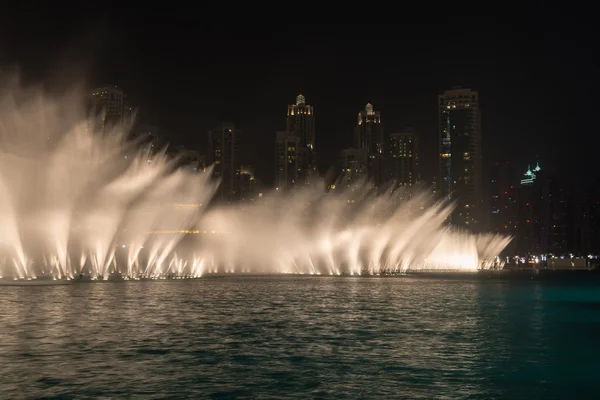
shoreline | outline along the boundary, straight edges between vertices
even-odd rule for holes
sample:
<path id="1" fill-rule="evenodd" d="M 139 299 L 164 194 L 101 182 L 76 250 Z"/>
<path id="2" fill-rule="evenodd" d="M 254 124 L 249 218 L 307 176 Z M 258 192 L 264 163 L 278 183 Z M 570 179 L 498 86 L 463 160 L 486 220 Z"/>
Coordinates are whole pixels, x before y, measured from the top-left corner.
<path id="1" fill-rule="evenodd" d="M 48 286 L 95 283 L 166 281 L 188 281 L 199 280 L 249 278 L 314 278 L 393 279 L 425 279 L 460 280 L 545 280 L 600 279 L 600 269 L 502 269 L 500 270 L 488 270 L 466 271 L 453 270 L 439 271 L 434 270 L 420 271 L 408 271 L 404 273 L 362 274 L 337 274 L 263 273 L 209 273 L 199 277 L 189 277 L 167 276 L 156 278 L 144 278 L 128 279 L 117 275 L 111 276 L 107 279 L 93 279 L 88 276 L 84 276 L 71 279 L 55 279 L 51 277 L 41 277 L 34 279 L 15 279 L 11 277 L 0 278 L 0 286 Z"/>

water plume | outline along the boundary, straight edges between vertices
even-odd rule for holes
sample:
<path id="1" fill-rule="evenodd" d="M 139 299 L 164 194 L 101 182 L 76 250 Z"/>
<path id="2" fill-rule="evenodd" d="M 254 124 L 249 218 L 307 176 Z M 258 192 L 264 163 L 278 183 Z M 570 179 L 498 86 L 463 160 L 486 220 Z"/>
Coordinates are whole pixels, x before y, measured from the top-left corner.
<path id="1" fill-rule="evenodd" d="M 473 271 L 494 266 L 498 255 L 512 238 L 496 235 L 475 235 L 449 227 L 445 223 L 454 206 L 445 202 L 436 202 L 430 193 L 424 191 L 401 189 L 379 192 L 363 181 L 347 187 L 336 184 L 336 190 L 328 190 L 323 181 L 313 185 L 299 187 L 287 193 L 275 192 L 265 196 L 265 201 L 249 205 L 216 208 L 203 216 L 200 222 L 201 229 L 220 233 L 202 236 L 199 246 L 206 253 L 210 252 L 213 268 L 222 273 L 251 271 L 257 273 L 288 273 L 342 275 L 372 275 L 422 270 L 434 270 Z"/>
<path id="2" fill-rule="evenodd" d="M 87 112 L 82 92 L 77 91 L 51 96 L 40 87 L 22 87 L 17 78 L 1 75 L 3 90 L 0 96 L 0 228 L 1 252 L 5 259 L 0 276 L 19 278 L 34 278 L 41 275 L 49 275 L 58 278 L 70 278 L 84 274 L 96 279 L 107 279 L 111 274 L 118 273 L 126 276 L 155 275 L 154 264 L 141 265 L 140 250 L 148 243 L 159 254 L 156 268 L 160 269 L 176 247 L 182 235 L 171 235 L 156 239 L 150 232 L 168 230 L 182 232 L 194 223 L 201 207 L 176 207 L 177 204 L 195 204 L 209 201 L 217 185 L 209 180 L 210 173 L 199 175 L 176 169 L 173 161 L 163 153 L 151 154 L 136 147 L 136 142 L 127 138 L 131 120 L 119 126 L 103 126 L 101 117 Z M 119 258 L 118 249 L 127 247 L 126 240 L 136 247 L 128 253 L 123 264 Z"/>
<path id="3" fill-rule="evenodd" d="M 0 92 L 0 277 L 15 279 L 33 279 L 38 277 L 106 279 L 115 276 L 132 279 L 205 276 L 209 274 L 250 273 L 272 273 L 350 275 L 401 273 L 411 270 L 450 270 L 473 271 L 491 266 L 511 238 L 494 235 L 475 235 L 450 228 L 444 224 L 454 205 L 437 201 L 423 190 L 375 190 L 365 181 L 346 186 L 339 183 L 330 191 L 324 181 L 316 179 L 310 186 L 301 186 L 289 191 L 272 191 L 255 202 L 206 208 L 219 184 L 211 178 L 211 167 L 204 174 L 177 168 L 177 162 L 166 155 L 165 150 L 149 153 L 127 137 L 131 122 L 105 127 L 101 116 L 88 112 L 82 92 L 75 90 L 58 95 L 49 95 L 39 87 L 22 87 L 17 79 L 0 75 L 4 90 Z"/>

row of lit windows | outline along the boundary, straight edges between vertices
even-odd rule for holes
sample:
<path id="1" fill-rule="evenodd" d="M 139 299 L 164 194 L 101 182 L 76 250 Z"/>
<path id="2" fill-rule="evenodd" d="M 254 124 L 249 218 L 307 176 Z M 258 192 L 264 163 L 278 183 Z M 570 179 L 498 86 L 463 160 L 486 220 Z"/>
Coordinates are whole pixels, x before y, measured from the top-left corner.
<path id="1" fill-rule="evenodd" d="M 455 100 L 461 101 L 465 101 L 469 100 L 469 97 L 474 103 L 477 99 L 477 95 L 470 95 L 472 96 L 466 95 L 451 95 L 449 96 L 443 96 L 440 100 L 440 104 L 443 104 L 448 101 L 457 101 Z"/>

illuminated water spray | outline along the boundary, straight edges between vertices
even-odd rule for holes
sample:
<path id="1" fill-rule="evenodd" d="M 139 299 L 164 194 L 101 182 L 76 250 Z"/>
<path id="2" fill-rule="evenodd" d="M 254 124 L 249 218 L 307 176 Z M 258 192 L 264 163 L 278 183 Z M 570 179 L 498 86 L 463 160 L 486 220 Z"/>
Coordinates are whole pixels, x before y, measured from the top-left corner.
<path id="1" fill-rule="evenodd" d="M 411 270 L 475 270 L 489 267 L 510 239 L 492 235 L 476 235 L 448 230 L 443 224 L 453 205 L 435 202 L 425 193 L 398 191 L 375 194 L 365 183 L 329 191 L 323 181 L 286 193 L 273 192 L 250 204 L 217 207 L 204 214 L 204 208 L 214 194 L 217 185 L 210 180 L 211 170 L 201 174 L 175 168 L 175 162 L 162 152 L 150 154 L 126 139 L 127 129 L 102 127 L 101 121 L 85 114 L 83 96 L 76 92 L 52 97 L 37 88 L 22 88 L 17 80 L 1 76 L 3 89 L 0 93 L 0 278 L 29 279 L 46 276 L 61 279 L 84 277 L 99 279 L 121 276 L 126 279 L 177 277 L 197 277 L 218 273 L 272 273 L 350 275 L 393 273 Z"/>

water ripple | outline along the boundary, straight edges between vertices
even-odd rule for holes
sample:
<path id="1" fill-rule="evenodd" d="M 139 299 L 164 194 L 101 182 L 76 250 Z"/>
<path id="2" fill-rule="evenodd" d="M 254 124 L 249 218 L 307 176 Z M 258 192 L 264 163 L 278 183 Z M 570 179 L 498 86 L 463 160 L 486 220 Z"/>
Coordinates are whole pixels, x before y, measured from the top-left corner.
<path id="1" fill-rule="evenodd" d="M 332 398 L 569 398 L 574 380 L 578 385 L 578 399 L 597 392 L 600 386 L 595 379 L 600 292 L 596 287 L 575 289 L 534 283 L 510 284 L 499 282 L 453 281 L 386 278 L 231 278 L 218 280 L 115 283 L 32 288 L 4 287 L 0 293 L 0 360 L 0 398 L 225 398 Z"/>

